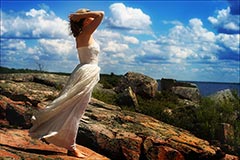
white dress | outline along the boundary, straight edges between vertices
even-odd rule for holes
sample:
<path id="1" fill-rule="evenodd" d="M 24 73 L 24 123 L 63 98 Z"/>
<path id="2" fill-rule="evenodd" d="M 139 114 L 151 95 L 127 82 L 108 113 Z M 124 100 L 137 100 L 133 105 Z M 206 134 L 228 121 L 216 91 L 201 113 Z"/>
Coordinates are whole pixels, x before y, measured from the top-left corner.
<path id="1" fill-rule="evenodd" d="M 78 48 L 78 55 L 80 60 L 80 64 L 78 64 L 72 73 L 66 85 L 63 89 L 61 93 L 58 98 L 53 101 L 43 110 L 34 115 L 32 119 L 33 126 L 30 128 L 29 133 L 32 138 L 37 138 L 39 139 L 44 138 L 48 142 L 67 149 L 72 151 L 76 146 L 75 142 L 77 134 L 78 129 L 78 125 L 83 114 L 91 97 L 92 91 L 95 85 L 98 83 L 99 79 L 100 68 L 98 66 L 98 55 L 100 51 L 99 45 L 96 42 L 88 46 Z"/>

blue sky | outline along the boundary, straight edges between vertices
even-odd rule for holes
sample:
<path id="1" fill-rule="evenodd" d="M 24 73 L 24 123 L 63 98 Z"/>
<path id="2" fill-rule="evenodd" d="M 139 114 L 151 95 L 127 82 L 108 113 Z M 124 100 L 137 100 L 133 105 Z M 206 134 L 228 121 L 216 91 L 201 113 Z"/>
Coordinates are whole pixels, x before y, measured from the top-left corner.
<path id="1" fill-rule="evenodd" d="M 100 45 L 101 49 L 99 65 L 102 73 L 110 74 L 111 73 L 123 75 L 129 71 L 142 73 L 156 79 L 167 78 L 171 78 L 179 80 L 198 81 L 229 82 L 239 82 L 239 55 L 239 32 L 240 22 L 239 1 L 227 1 L 222 0 L 212 1 L 128 1 L 42 1 L 7 1 L 1 0 L 1 66 L 12 68 L 21 68 L 38 69 L 38 64 L 42 64 L 44 70 L 49 71 L 62 72 L 66 72 L 70 73 L 79 62 L 74 39 L 69 35 L 68 22 L 68 14 L 82 8 L 88 8 L 92 10 L 102 10 L 106 13 L 104 19 L 101 25 L 94 34 L 94 36 Z"/>

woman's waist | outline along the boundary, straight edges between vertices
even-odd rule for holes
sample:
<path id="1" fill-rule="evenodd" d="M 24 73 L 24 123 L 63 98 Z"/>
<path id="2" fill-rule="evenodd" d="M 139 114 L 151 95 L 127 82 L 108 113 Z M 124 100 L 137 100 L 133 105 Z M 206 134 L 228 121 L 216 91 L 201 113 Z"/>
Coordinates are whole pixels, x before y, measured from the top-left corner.
<path id="1" fill-rule="evenodd" d="M 99 69 L 98 63 L 79 63 L 78 66 L 84 67 L 82 66 L 89 67 L 98 67 Z"/>
<path id="2" fill-rule="evenodd" d="M 98 59 L 82 60 L 80 58 L 79 62 L 80 60 L 80 64 L 94 64 L 98 65 Z"/>

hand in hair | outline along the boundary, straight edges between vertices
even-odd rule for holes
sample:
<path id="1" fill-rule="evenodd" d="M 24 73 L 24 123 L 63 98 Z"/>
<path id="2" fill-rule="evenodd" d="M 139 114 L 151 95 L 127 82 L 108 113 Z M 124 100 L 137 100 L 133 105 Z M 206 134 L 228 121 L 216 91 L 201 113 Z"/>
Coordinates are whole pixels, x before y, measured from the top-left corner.
<path id="1" fill-rule="evenodd" d="M 83 18 L 87 18 L 90 17 L 94 18 L 99 17 L 103 17 L 104 13 L 103 11 L 87 11 L 83 12 L 79 12 L 73 13 L 69 15 L 69 19 L 76 22 Z"/>
<path id="2" fill-rule="evenodd" d="M 78 37 L 79 34 L 82 33 L 82 35 L 90 35 L 94 32 L 101 22 L 103 18 L 104 14 L 104 12 L 102 11 L 84 11 L 80 10 L 75 13 L 73 13 L 69 15 L 70 23 L 70 28 L 74 37 Z"/>

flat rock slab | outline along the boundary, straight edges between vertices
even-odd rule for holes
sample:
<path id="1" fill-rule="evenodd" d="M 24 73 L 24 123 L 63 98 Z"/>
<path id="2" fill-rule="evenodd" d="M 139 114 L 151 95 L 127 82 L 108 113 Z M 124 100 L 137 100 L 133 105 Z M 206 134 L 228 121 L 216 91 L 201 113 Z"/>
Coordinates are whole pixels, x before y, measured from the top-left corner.
<path id="1" fill-rule="evenodd" d="M 26 160 L 39 159 L 46 159 L 50 160 L 52 159 L 75 160 L 80 159 L 70 156 L 67 155 L 67 150 L 63 148 L 50 144 L 49 145 L 39 140 L 33 139 L 32 138 L 28 136 L 28 130 L 10 129 L 5 128 L 1 128 L 0 131 L 0 157 L 4 159 L 22 159 Z M 77 148 L 81 150 L 83 153 L 87 155 L 85 158 L 81 158 L 81 159 L 86 160 L 108 160 L 110 159 L 97 153 L 85 147 L 78 145 L 77 144 Z"/>

